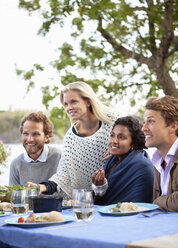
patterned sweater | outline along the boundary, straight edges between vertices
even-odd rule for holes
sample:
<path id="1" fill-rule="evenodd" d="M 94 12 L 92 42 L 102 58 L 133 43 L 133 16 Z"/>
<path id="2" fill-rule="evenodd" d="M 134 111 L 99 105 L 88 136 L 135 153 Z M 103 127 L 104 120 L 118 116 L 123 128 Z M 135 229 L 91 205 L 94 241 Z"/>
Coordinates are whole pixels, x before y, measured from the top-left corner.
<path id="1" fill-rule="evenodd" d="M 92 180 L 91 178 L 93 173 L 100 168 L 103 168 L 104 162 L 103 157 L 106 152 L 108 148 L 108 141 L 112 127 L 112 125 L 107 124 L 103 122 L 97 132 L 90 136 L 86 137 L 81 137 L 75 134 L 72 130 L 73 126 L 69 129 L 65 136 L 63 149 L 61 159 L 59 163 L 58 169 L 57 173 L 52 176 L 49 180 L 55 182 L 58 186 L 58 190 L 63 198 L 71 198 L 73 189 L 82 188 L 89 190 L 92 190 Z"/>

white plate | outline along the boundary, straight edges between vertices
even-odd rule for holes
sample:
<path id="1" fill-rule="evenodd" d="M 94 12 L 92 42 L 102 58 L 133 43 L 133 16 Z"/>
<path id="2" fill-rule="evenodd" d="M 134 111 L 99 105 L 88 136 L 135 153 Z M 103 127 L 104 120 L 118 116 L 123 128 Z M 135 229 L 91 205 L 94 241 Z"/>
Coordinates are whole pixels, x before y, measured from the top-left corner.
<path id="1" fill-rule="evenodd" d="M 0 218 L 1 217 L 7 216 L 13 214 L 10 212 L 5 212 L 4 214 L 0 214 Z M 1 211 L 0 210 L 0 212 L 1 212 Z"/>
<path id="2" fill-rule="evenodd" d="M 17 218 L 17 216 L 12 218 L 6 219 L 5 222 L 7 224 L 13 225 L 21 227 L 36 227 L 45 226 L 54 225 L 63 224 L 69 222 L 74 221 L 74 217 L 73 217 L 69 215 L 63 215 L 64 220 L 63 221 L 49 222 L 41 222 L 25 223 L 18 223 L 18 221 L 19 217 L 23 217 L 19 215 Z M 35 213 L 36 217 L 38 217 L 42 214 L 36 214 Z M 29 216 L 23 216 L 24 220 L 27 220 L 25 219 Z"/>
<path id="3" fill-rule="evenodd" d="M 134 203 L 139 207 L 139 210 L 134 212 L 110 212 L 111 210 L 111 208 L 115 208 L 117 204 L 113 204 L 111 205 L 105 206 L 98 210 L 101 213 L 107 215 L 119 216 L 124 215 L 130 215 L 137 214 L 141 212 L 146 212 L 154 210 L 158 208 L 159 208 L 159 206 L 154 204 L 146 203 L 136 203 L 138 202 Z"/>

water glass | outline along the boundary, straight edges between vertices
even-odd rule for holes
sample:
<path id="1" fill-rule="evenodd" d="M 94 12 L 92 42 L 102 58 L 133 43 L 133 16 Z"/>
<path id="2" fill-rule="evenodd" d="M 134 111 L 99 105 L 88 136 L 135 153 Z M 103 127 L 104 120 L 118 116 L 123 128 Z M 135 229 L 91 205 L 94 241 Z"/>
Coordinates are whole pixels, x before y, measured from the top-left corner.
<path id="1" fill-rule="evenodd" d="M 91 221 L 93 217 L 93 213 L 94 209 L 93 200 L 92 192 L 87 191 L 83 189 L 75 190 L 77 189 L 73 190 L 73 196 L 72 194 L 73 200 L 72 198 L 73 204 L 73 210 L 75 218 L 77 221 L 81 221 L 83 220 L 87 221 Z"/>
<path id="2" fill-rule="evenodd" d="M 33 198 L 39 195 L 39 187 L 34 187 L 36 188 L 31 187 L 33 188 L 29 188 L 28 191 L 28 196 L 29 210 L 33 210 Z"/>
<path id="3" fill-rule="evenodd" d="M 28 199 L 28 190 L 13 190 L 12 193 L 11 201 L 12 213 L 15 215 L 21 214 L 25 214 L 27 213 L 29 208 Z"/>

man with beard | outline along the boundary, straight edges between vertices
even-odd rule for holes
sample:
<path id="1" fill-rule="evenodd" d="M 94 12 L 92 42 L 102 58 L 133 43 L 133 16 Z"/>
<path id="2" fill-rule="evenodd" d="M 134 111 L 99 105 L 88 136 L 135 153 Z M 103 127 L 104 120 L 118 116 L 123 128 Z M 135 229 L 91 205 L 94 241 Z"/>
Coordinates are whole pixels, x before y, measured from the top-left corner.
<path id="1" fill-rule="evenodd" d="M 25 116 L 22 120 L 20 126 L 21 137 L 22 143 L 26 151 L 20 155 L 12 161 L 10 166 L 9 185 L 24 185 L 25 187 L 27 181 L 33 181 L 37 183 L 48 179 L 56 172 L 59 162 L 61 155 L 61 151 L 54 147 L 47 145 L 50 141 L 50 137 L 52 137 L 53 131 L 53 125 L 46 115 L 41 112 L 34 112 Z"/>

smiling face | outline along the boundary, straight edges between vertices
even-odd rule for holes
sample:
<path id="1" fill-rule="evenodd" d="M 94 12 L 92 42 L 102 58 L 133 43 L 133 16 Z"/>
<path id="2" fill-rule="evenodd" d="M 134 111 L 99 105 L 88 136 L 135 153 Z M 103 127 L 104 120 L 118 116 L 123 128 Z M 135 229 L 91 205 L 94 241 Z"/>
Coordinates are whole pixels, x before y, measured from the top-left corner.
<path id="1" fill-rule="evenodd" d="M 45 135 L 44 131 L 43 130 L 43 124 L 42 122 L 38 122 L 30 121 L 26 120 L 23 126 L 22 136 L 21 134 L 22 143 L 28 154 L 33 160 L 36 160 L 41 154 L 43 150 L 44 144 L 48 142 L 49 138 L 49 135 Z"/>
<path id="2" fill-rule="evenodd" d="M 145 143 L 147 147 L 155 147 L 160 150 L 162 150 L 162 148 L 167 146 L 168 148 L 171 146 L 172 140 L 171 136 L 172 130 L 172 125 L 167 126 L 165 122 L 163 117 L 162 117 L 160 112 L 158 111 L 151 110 L 147 109 L 145 112 L 144 117 L 144 123 L 142 129 L 143 133 L 144 131 L 145 139 L 146 143 Z"/>
<path id="3" fill-rule="evenodd" d="M 118 157 L 119 161 L 123 159 L 127 154 L 132 147 L 132 140 L 130 132 L 127 126 L 121 125 L 119 124 L 115 126 L 112 131 L 109 140 L 109 150 L 110 154 L 115 155 Z"/>
<path id="4" fill-rule="evenodd" d="M 87 116 L 90 111 L 89 108 L 90 104 L 80 96 L 78 91 L 74 90 L 69 90 L 63 94 L 63 104 L 66 112 L 71 120 L 79 120 L 85 118 L 85 116 Z"/>

